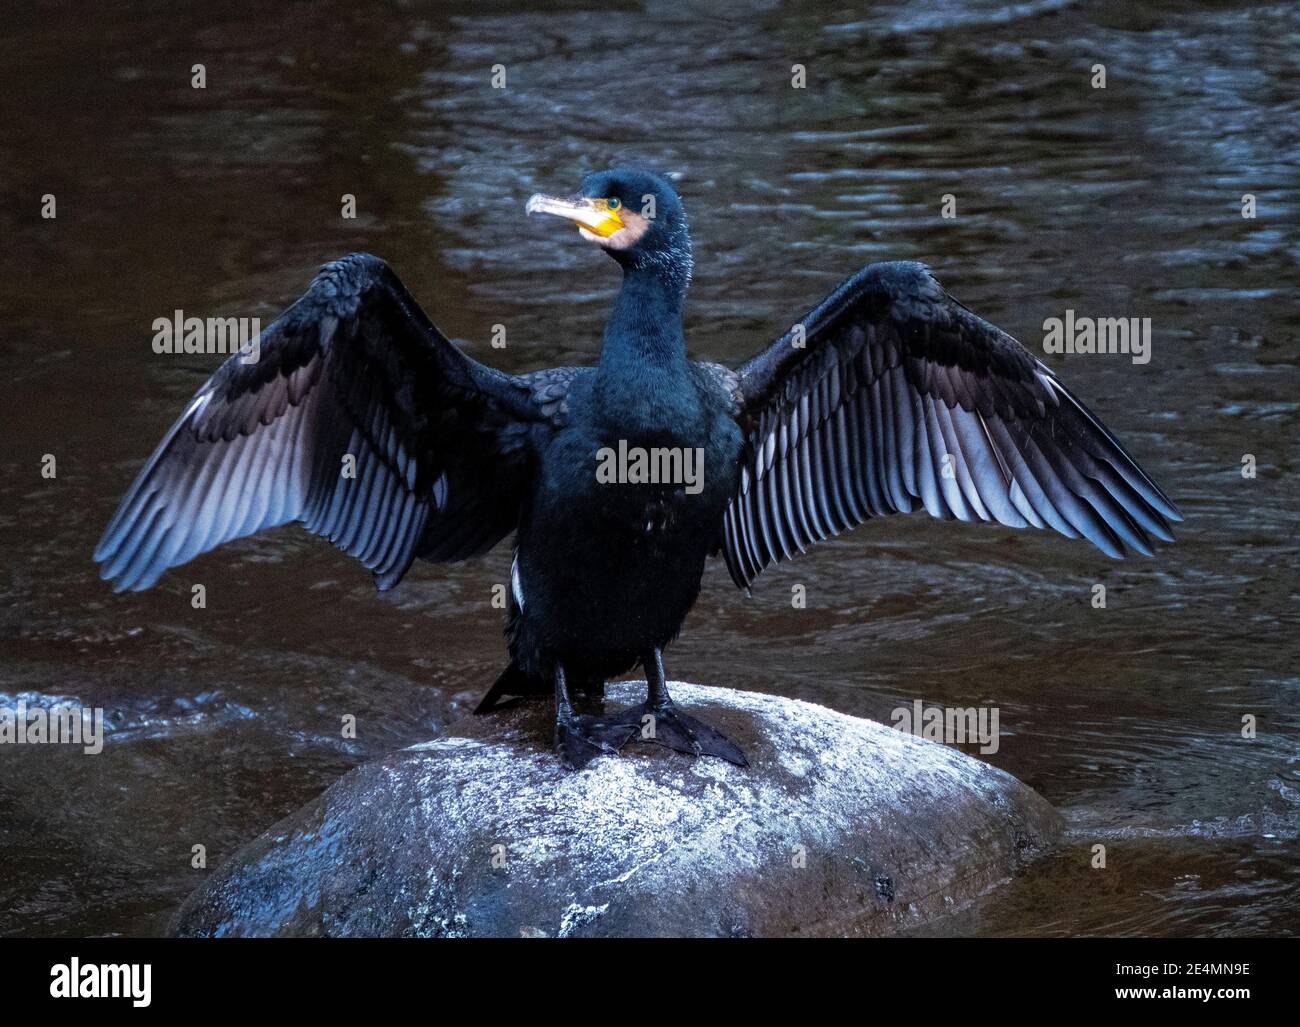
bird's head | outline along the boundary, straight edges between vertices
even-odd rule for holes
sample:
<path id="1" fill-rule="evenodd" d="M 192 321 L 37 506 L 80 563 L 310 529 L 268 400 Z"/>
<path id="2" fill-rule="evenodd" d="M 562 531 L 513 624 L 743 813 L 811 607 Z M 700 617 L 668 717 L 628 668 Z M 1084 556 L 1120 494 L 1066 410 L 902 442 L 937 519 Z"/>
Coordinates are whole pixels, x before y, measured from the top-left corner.
<path id="1" fill-rule="evenodd" d="M 617 168 L 585 175 L 577 196 L 566 198 L 537 194 L 528 200 L 525 212 L 553 214 L 576 223 L 583 238 L 600 246 L 625 268 L 657 267 L 663 270 L 676 270 L 689 279 L 691 264 L 691 249 L 684 208 L 676 192 L 665 178 L 643 170 L 627 168 Z"/>

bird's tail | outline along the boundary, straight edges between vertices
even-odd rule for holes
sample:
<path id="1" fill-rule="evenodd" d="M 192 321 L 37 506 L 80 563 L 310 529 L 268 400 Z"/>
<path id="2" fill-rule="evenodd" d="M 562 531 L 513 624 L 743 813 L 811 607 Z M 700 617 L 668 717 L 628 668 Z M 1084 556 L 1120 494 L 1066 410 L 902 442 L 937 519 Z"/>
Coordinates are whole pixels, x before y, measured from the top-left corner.
<path id="1" fill-rule="evenodd" d="M 529 676 L 512 660 L 485 695 L 474 711 L 475 715 L 492 712 L 505 704 L 508 697 L 550 693 L 553 687 L 551 683 L 541 678 Z"/>
<path id="2" fill-rule="evenodd" d="M 505 707 L 511 698 L 536 695 L 551 695 L 554 689 L 554 679 L 527 673 L 513 658 L 474 710 L 474 714 L 486 714 Z M 597 673 L 574 673 L 569 684 L 570 692 L 596 698 L 604 697 L 605 678 Z"/>

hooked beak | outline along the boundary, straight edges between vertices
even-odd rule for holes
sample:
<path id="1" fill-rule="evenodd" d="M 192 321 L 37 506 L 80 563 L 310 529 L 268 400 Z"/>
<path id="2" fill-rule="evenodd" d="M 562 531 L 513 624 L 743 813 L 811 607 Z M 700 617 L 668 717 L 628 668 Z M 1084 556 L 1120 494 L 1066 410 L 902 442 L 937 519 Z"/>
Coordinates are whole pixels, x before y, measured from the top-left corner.
<path id="1" fill-rule="evenodd" d="M 599 239 L 607 239 L 625 226 L 617 211 L 609 209 L 605 199 L 581 198 L 571 200 L 535 193 L 527 202 L 525 213 L 529 215 L 538 212 L 555 215 L 569 220 L 579 226 L 583 233 Z"/>

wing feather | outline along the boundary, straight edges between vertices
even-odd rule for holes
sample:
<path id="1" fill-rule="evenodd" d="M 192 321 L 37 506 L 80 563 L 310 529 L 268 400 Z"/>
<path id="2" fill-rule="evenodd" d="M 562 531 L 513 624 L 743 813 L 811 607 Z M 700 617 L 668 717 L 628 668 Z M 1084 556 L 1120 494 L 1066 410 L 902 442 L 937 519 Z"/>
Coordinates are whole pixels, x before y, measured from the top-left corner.
<path id="1" fill-rule="evenodd" d="M 1052 529 L 1069 538 L 1084 538 L 1116 559 L 1130 549 L 1150 556 L 1152 540 L 1172 541 L 1171 523 L 1182 519 L 1173 504 L 1089 409 L 1015 340 L 947 295 L 922 264 L 901 262 L 870 265 L 851 278 L 801 321 L 803 335 L 788 334 L 735 373 L 731 384 L 747 439 L 740 486 L 724 519 L 722 547 L 732 578 L 745 589 L 763 568 L 872 517 L 913 510 L 919 503 L 934 518 Z"/>
<path id="2" fill-rule="evenodd" d="M 130 486 L 94 553 L 104 577 L 119 590 L 149 588 L 165 571 L 230 540 L 295 521 L 324 537 L 372 571 L 380 589 L 395 586 L 418 554 L 460 558 L 467 546 L 440 547 L 440 539 L 472 537 L 474 551 L 487 549 L 514 528 L 525 479 L 527 426 L 547 420 L 530 377 L 512 378 L 475 363 L 449 343 L 427 319 L 390 268 L 372 255 L 355 254 L 324 266 L 307 293 L 262 333 L 259 361 L 246 365 L 236 353 L 196 394 Z M 569 378 L 559 370 L 547 403 L 561 406 Z"/>

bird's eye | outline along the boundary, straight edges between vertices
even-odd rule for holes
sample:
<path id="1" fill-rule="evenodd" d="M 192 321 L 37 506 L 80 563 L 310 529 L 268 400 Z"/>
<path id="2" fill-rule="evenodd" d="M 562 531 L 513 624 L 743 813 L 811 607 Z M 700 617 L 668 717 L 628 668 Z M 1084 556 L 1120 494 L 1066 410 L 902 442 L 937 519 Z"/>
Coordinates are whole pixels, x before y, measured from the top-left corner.
<path id="1" fill-rule="evenodd" d="M 609 198 L 606 202 L 609 210 L 617 210 L 620 206 L 620 200 L 616 198 Z"/>

